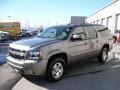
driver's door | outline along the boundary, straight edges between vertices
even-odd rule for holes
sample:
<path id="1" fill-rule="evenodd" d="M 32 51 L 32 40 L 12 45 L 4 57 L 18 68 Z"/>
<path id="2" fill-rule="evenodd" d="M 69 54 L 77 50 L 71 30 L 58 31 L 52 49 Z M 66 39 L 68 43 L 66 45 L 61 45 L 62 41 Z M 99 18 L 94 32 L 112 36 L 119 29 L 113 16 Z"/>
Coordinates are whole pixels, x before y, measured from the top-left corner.
<path id="1" fill-rule="evenodd" d="M 89 51 L 88 52 L 89 48 L 89 40 L 88 42 L 87 37 L 84 29 L 82 28 L 84 27 L 76 27 L 73 32 L 71 36 L 71 38 L 68 45 L 69 47 L 70 61 L 74 62 L 78 60 L 80 60 L 78 61 L 82 60 L 87 57 L 88 56 L 86 56 Z M 76 40 L 72 39 L 73 37 L 73 35 L 77 35 L 81 38 L 79 39 L 74 39 Z"/>

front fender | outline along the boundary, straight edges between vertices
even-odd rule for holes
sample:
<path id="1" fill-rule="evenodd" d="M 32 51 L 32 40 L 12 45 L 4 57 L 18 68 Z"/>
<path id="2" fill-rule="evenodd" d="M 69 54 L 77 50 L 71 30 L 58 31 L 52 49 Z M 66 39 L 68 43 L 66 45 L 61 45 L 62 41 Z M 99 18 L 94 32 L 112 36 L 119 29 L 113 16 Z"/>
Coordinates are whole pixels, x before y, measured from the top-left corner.
<path id="1" fill-rule="evenodd" d="M 52 56 L 56 54 L 63 53 L 64 53 L 64 52 L 58 49 L 54 49 L 54 50 L 49 51 L 46 56 L 47 56 L 47 60 L 48 59 Z"/>

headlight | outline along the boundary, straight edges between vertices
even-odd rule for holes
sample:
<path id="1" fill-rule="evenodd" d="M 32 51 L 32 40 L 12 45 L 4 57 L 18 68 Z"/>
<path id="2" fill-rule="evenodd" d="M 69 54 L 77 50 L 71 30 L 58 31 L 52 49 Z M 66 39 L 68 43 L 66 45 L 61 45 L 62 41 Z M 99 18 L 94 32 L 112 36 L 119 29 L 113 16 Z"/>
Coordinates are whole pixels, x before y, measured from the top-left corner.
<path id="1" fill-rule="evenodd" d="M 28 57 L 28 59 L 33 60 L 37 60 L 42 59 L 42 51 L 30 51 Z"/>

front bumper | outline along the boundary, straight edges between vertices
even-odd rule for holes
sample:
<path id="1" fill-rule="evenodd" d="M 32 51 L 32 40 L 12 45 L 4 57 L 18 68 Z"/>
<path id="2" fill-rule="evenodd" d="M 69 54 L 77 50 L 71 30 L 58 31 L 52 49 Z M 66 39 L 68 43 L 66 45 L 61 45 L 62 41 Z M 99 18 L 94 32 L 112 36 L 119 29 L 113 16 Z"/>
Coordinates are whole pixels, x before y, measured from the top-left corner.
<path id="1" fill-rule="evenodd" d="M 21 60 L 15 59 L 10 56 L 7 56 L 8 62 L 7 60 L 8 65 L 9 65 L 16 71 L 22 74 L 36 75 L 40 75 L 41 76 L 45 75 L 46 71 L 47 64 L 46 60 L 39 61 L 35 60 Z"/>

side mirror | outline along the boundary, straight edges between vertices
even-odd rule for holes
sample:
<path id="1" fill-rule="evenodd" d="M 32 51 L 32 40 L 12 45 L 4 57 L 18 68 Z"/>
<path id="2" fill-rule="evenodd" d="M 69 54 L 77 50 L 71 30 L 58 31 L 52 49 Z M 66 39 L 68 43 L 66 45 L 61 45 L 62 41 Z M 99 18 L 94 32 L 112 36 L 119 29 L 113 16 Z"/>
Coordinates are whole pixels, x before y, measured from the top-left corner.
<path id="1" fill-rule="evenodd" d="M 71 40 L 73 41 L 77 40 L 81 40 L 83 39 L 79 36 L 81 35 L 72 35 Z"/>

